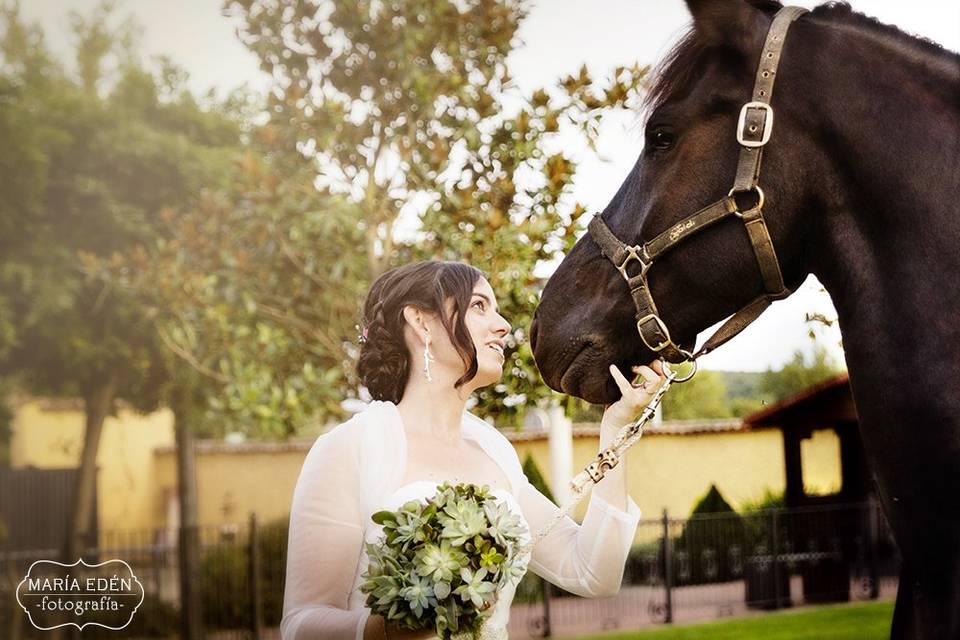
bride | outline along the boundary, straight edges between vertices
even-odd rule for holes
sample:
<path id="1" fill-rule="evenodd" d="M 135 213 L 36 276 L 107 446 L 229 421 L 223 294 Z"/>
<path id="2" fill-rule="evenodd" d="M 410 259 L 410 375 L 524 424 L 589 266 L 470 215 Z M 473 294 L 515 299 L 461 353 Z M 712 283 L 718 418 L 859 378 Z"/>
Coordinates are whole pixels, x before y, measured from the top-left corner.
<path id="1" fill-rule="evenodd" d="M 468 397 L 477 389 L 497 382 L 503 373 L 505 340 L 511 325 L 500 315 L 493 289 L 478 268 L 456 262 L 424 261 L 395 268 L 382 274 L 371 287 L 364 305 L 358 376 L 373 398 L 365 409 L 318 438 L 307 455 L 295 488 L 291 510 L 281 636 L 286 640 L 414 640 L 434 638 L 434 632 L 401 629 L 370 612 L 359 589 L 368 560 L 364 544 L 375 540 L 382 529 L 369 518 L 376 510 L 394 510 L 407 501 L 431 496 L 440 482 L 484 484 L 526 523 L 529 536 L 559 511 L 557 507 L 525 479 L 514 448 L 500 432 L 465 409 Z M 625 459 L 594 487 L 582 525 L 567 517 L 532 548 L 527 567 L 553 584 L 584 597 L 603 597 L 617 594 L 640 514 L 626 490 Z M 610 444 L 619 428 L 636 418 L 664 378 L 659 363 L 633 368 L 646 381 L 634 386 L 613 364 L 608 369 L 624 395 L 604 410 L 600 431 L 600 449 Z M 503 588 L 486 625 L 504 638 L 513 590 Z"/>

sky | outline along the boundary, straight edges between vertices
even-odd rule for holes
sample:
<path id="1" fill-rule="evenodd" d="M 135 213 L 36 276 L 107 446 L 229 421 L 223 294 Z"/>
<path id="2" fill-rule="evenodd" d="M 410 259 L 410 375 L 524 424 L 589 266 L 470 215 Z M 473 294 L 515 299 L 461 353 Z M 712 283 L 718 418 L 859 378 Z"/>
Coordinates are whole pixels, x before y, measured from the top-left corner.
<path id="1" fill-rule="evenodd" d="M 538 0 L 520 29 L 521 45 L 511 55 L 507 62 L 519 88 L 529 90 L 587 66 L 595 74 L 620 65 L 655 64 L 689 24 L 689 16 L 682 0 Z M 269 86 L 254 57 L 237 39 L 231 21 L 221 15 L 220 0 L 129 0 L 118 2 L 118 13 L 131 15 L 144 27 L 141 48 L 145 55 L 166 54 L 190 73 L 189 87 L 200 94 L 213 87 L 221 94 L 242 84 L 263 91 Z M 754 324 L 725 346 L 701 359 L 700 365 L 709 369 L 757 371 L 778 367 L 790 360 L 797 349 L 808 353 L 814 344 L 807 334 L 813 327 L 818 343 L 826 347 L 838 363 L 842 363 L 839 328 L 805 323 L 806 313 L 819 313 L 835 319 L 832 302 L 813 276 L 788 299 L 774 303 Z M 586 205 L 589 212 L 602 210 L 625 178 L 643 145 L 641 121 L 636 114 L 619 113 L 605 119 L 598 142 L 599 160 L 576 148 L 573 154 L 583 153 L 570 197 Z M 852 8 L 913 34 L 931 39 L 954 51 L 960 51 L 960 3 L 955 0 L 851 0 Z M 63 55 L 70 50 L 68 13 L 73 9 L 87 14 L 100 0 L 28 0 L 20 4 L 24 18 L 42 23 L 51 49 Z M 820 3 L 801 0 L 793 3 L 810 8 Z M 547 276 L 554 265 L 544 265 L 540 273 Z M 710 334 L 710 329 L 700 335 L 700 343 Z"/>

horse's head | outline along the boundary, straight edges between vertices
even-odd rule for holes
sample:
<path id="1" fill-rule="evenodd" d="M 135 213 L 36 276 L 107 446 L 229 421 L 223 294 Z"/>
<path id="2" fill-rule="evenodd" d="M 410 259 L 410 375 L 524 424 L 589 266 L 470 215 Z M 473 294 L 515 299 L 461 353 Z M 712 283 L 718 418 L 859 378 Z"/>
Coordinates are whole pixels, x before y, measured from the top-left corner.
<path id="1" fill-rule="evenodd" d="M 779 4 L 754 0 L 687 0 L 694 26 L 663 63 L 649 97 L 651 107 L 645 128 L 645 144 L 639 159 L 601 217 L 614 236 L 627 245 L 643 245 L 658 236 L 686 235 L 683 222 L 693 213 L 727 196 L 733 186 L 741 147 L 737 140 L 738 120 L 743 105 L 752 99 L 755 75 L 767 54 L 765 39 Z M 601 251 L 594 233 L 581 237 L 546 284 L 530 331 L 534 356 L 545 381 L 551 388 L 597 403 L 613 402 L 620 394 L 606 367 L 613 362 L 626 371 L 629 365 L 648 362 L 658 355 L 638 337 L 636 308 L 623 275 Z M 662 322 L 676 346 L 690 351 L 698 333 L 741 308 L 768 289 L 742 217 L 730 216 L 690 235 L 658 257 L 648 272 L 649 289 Z M 810 231 L 803 212 L 809 205 L 804 191 L 815 150 L 804 130 L 804 111 L 797 94 L 808 90 L 796 69 L 802 20 L 792 26 L 783 44 L 772 106 L 777 116 L 771 139 L 763 150 L 760 182 L 766 197 L 763 213 L 785 286 L 795 290 L 807 273 L 803 248 Z M 760 195 L 754 189 L 734 195 L 741 211 L 749 210 L 755 202 L 739 203 Z M 636 263 L 626 275 L 636 276 Z"/>

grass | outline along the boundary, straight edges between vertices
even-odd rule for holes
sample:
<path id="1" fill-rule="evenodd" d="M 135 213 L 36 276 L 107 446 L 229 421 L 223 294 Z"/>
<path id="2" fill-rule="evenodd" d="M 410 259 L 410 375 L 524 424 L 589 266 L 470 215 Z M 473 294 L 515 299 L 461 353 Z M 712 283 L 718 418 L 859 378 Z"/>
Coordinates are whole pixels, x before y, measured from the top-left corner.
<path id="1" fill-rule="evenodd" d="M 688 640 L 706 638 L 713 640 L 874 640 L 887 639 L 889 635 L 893 611 L 893 602 L 870 602 L 864 603 L 836 605 L 773 613 L 766 615 L 713 622 L 660 627 L 655 629 L 623 633 L 583 636 L 578 636 L 575 640 Z"/>

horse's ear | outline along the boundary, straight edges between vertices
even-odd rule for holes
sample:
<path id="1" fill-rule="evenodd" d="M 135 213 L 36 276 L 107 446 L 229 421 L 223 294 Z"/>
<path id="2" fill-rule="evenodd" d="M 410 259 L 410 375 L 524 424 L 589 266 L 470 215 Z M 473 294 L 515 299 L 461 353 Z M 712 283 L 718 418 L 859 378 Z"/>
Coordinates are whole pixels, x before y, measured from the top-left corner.
<path id="1" fill-rule="evenodd" d="M 756 0 L 685 0 L 694 21 L 694 27 L 705 43 L 713 45 L 726 45 L 746 55 L 762 47 L 764 38 L 770 21 L 762 11 L 755 7 Z"/>

